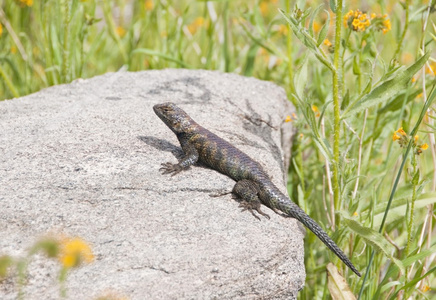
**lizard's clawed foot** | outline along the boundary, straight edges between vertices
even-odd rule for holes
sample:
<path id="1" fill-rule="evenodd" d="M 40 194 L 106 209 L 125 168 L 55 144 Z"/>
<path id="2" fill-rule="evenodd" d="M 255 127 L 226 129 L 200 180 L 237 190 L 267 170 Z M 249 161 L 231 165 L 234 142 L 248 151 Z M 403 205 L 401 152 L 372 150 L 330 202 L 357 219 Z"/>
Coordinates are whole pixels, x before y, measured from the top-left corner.
<path id="1" fill-rule="evenodd" d="M 239 207 L 244 209 L 241 210 L 244 211 L 248 210 L 253 216 L 259 220 L 261 220 L 259 216 L 254 213 L 254 210 L 259 214 L 267 218 L 268 219 L 270 219 L 270 216 L 262 211 L 261 211 L 259 202 L 253 202 L 241 201 Z"/>
<path id="2" fill-rule="evenodd" d="M 163 174 L 171 174 L 171 176 L 173 176 L 181 172 L 184 169 L 178 164 L 174 164 L 167 162 L 168 163 L 164 163 L 160 164 L 163 166 L 158 170 L 163 172 L 161 173 Z"/>

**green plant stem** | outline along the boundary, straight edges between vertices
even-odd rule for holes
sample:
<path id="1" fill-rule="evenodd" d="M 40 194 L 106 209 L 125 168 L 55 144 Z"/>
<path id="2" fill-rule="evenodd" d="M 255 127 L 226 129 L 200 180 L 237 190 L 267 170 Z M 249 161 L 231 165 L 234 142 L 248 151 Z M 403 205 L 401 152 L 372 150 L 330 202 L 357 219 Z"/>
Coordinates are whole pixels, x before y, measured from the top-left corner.
<path id="1" fill-rule="evenodd" d="M 24 291 L 24 287 L 26 279 L 26 276 L 28 264 L 29 263 L 27 258 L 25 258 L 23 259 L 18 261 L 17 265 L 18 277 L 18 292 L 17 299 L 19 300 L 23 300 L 25 295 Z"/>
<path id="2" fill-rule="evenodd" d="M 60 272 L 59 278 L 60 290 L 60 297 L 63 299 L 65 299 L 67 295 L 66 287 L 66 283 L 68 272 L 68 268 L 65 267 L 64 266 Z"/>
<path id="3" fill-rule="evenodd" d="M 64 29 L 63 38 L 64 36 L 63 44 L 62 59 L 61 78 L 61 82 L 64 83 L 68 82 L 69 64 L 69 42 L 70 36 L 69 38 L 70 28 L 70 9 L 69 0 L 64 0 Z"/>
<path id="4" fill-rule="evenodd" d="M 294 33 L 290 32 L 287 35 L 287 50 L 288 68 L 289 86 L 290 94 L 294 94 L 295 93 L 294 80 L 293 82 L 294 74 L 293 70 L 294 68 L 293 63 L 292 48 L 293 50 L 292 44 L 293 46 L 293 34 Z M 291 1 L 286 1 L 286 12 L 291 15 Z M 295 106 L 297 104 L 295 99 L 293 98 L 295 97 L 289 97 Z M 289 27 L 289 30 L 292 31 L 292 28 Z"/>
<path id="5" fill-rule="evenodd" d="M 416 193 L 417 187 L 419 183 L 419 174 L 417 170 L 417 161 L 415 153 L 413 153 L 411 158 L 412 162 L 413 170 L 412 175 L 413 173 L 412 184 L 412 195 L 411 204 L 409 212 L 409 220 L 407 228 L 407 242 L 404 254 L 405 257 L 408 257 L 410 250 L 411 243 L 412 237 L 412 231 L 414 219 L 414 212 L 416 197 Z M 408 277 L 409 269 L 408 267 L 406 270 L 406 282 L 408 281 Z M 415 137 L 411 137 L 412 140 Z"/>
<path id="6" fill-rule="evenodd" d="M 0 77 L 3 78 L 3 79 L 9 90 L 15 98 L 16 98 L 20 97 L 20 95 L 16 88 L 15 87 L 13 83 L 10 79 L 7 74 L 2 67 L 0 63 Z"/>
<path id="7" fill-rule="evenodd" d="M 398 43 L 397 48 L 393 57 L 394 58 L 398 58 L 398 56 L 402 49 L 402 45 L 409 25 L 409 12 L 410 0 L 406 0 L 405 3 L 405 23 L 401 37 Z"/>
<path id="8" fill-rule="evenodd" d="M 333 96 L 334 118 L 334 130 L 333 153 L 332 176 L 333 184 L 334 202 L 335 210 L 339 210 L 340 206 L 339 175 L 339 161 L 340 153 L 339 149 L 340 135 L 340 76 L 340 68 L 339 64 L 340 60 L 341 31 L 342 27 L 342 0 L 338 0 L 336 6 L 335 35 L 335 41 L 334 58 L 333 65 L 334 67 L 332 71 L 333 75 Z M 340 223 L 338 218 L 335 223 L 337 225 Z"/>
<path id="9" fill-rule="evenodd" d="M 223 46 L 224 64 L 224 68 L 225 72 L 229 72 L 230 70 L 230 58 L 229 51 L 228 30 L 228 21 L 229 21 L 228 17 L 229 5 L 229 1 L 225 1 L 223 13 L 223 27 L 224 39 Z"/>

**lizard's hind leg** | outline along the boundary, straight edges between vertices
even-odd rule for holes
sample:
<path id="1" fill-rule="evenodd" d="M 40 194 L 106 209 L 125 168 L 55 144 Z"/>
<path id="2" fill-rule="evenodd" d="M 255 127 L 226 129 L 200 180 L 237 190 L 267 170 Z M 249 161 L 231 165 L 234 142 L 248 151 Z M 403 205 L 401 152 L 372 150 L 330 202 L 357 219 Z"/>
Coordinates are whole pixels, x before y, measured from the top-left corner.
<path id="1" fill-rule="evenodd" d="M 237 182 L 233 188 L 232 192 L 236 197 L 234 198 L 240 202 L 239 207 L 243 208 L 242 211 L 246 211 L 247 210 L 251 212 L 253 216 L 260 220 L 259 216 L 258 216 L 253 212 L 255 211 L 261 215 L 269 219 L 269 215 L 261 211 L 260 206 L 261 206 L 261 202 L 258 196 L 258 188 L 256 184 L 252 181 L 244 179 Z"/>

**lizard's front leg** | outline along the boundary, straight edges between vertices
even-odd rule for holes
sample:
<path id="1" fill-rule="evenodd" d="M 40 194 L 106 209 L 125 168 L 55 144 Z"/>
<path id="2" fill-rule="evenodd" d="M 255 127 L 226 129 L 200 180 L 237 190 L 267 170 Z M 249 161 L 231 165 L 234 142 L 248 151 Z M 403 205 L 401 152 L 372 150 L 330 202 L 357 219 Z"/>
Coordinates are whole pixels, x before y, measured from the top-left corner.
<path id="1" fill-rule="evenodd" d="M 169 162 L 160 164 L 163 166 L 158 170 L 162 171 L 162 174 L 171 174 L 171 176 L 173 176 L 188 168 L 188 167 L 192 165 L 198 161 L 199 156 L 198 152 L 193 145 L 184 145 L 183 149 L 185 153 L 185 156 L 180 160 L 178 164 L 173 164 Z"/>
<path id="2" fill-rule="evenodd" d="M 254 213 L 254 210 L 261 215 L 269 219 L 269 215 L 261 211 L 260 206 L 261 206 L 261 202 L 258 196 L 259 189 L 256 183 L 250 180 L 244 179 L 237 182 L 233 188 L 232 193 L 236 195 L 238 200 L 240 198 L 240 205 L 243 209 L 242 211 L 247 210 L 251 212 L 253 216 L 260 220 L 259 216 Z"/>

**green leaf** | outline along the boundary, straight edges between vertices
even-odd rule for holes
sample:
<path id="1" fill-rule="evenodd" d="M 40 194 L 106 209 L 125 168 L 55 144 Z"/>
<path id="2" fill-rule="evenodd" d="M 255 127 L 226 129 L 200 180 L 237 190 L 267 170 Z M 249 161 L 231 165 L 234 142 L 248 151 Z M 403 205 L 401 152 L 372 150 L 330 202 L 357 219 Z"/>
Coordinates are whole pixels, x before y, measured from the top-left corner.
<path id="1" fill-rule="evenodd" d="M 305 46 L 311 50 L 316 52 L 316 48 L 317 49 L 315 40 L 308 34 L 306 29 L 305 28 L 300 26 L 300 22 L 293 17 L 292 15 L 288 14 L 282 10 L 280 8 L 279 11 L 288 23 L 297 37 Z"/>
<path id="2" fill-rule="evenodd" d="M 304 180 L 300 169 L 299 168 L 297 163 L 295 159 L 292 159 L 292 161 L 293 167 L 294 167 L 298 177 L 300 181 L 303 181 Z"/>
<path id="3" fill-rule="evenodd" d="M 323 10 L 326 12 L 327 18 L 324 24 L 321 29 L 318 37 L 317 44 L 318 47 L 322 44 L 325 39 L 327 35 L 330 23 L 330 15 L 327 10 Z"/>
<path id="4" fill-rule="evenodd" d="M 332 12 L 336 14 L 336 0 L 330 0 L 330 7 L 332 11 Z"/>
<path id="5" fill-rule="evenodd" d="M 303 208 L 306 212 L 308 214 L 310 214 L 311 213 L 306 204 L 304 196 L 304 192 L 300 183 L 297 188 L 298 192 L 298 205 Z"/>
<path id="6" fill-rule="evenodd" d="M 321 153 L 326 159 L 329 164 L 333 161 L 333 155 L 332 150 L 327 141 L 323 139 L 318 129 L 316 119 L 309 103 L 305 102 L 295 94 L 291 95 L 298 101 L 301 106 L 303 115 L 308 124 L 310 129 L 311 129 L 312 133 L 313 140 L 318 149 Z"/>
<path id="7" fill-rule="evenodd" d="M 342 109 L 348 105 L 350 100 L 350 96 L 349 89 L 347 89 L 345 94 L 342 100 L 341 105 L 341 109 Z"/>
<path id="8" fill-rule="evenodd" d="M 330 60 L 327 58 L 323 52 L 321 52 L 317 45 L 317 41 L 308 33 L 307 29 L 302 26 L 300 22 L 296 20 L 293 16 L 287 13 L 281 9 L 278 10 L 288 23 L 296 37 L 313 53 L 314 53 L 318 60 L 331 70 L 335 69 Z"/>
<path id="9" fill-rule="evenodd" d="M 18 98 L 20 95 L 13 83 L 13 82 L 6 72 L 3 69 L 1 65 L 0 67 L 0 76 L 4 81 L 10 92 L 15 98 Z"/>
<path id="10" fill-rule="evenodd" d="M 360 66 L 360 62 L 358 61 L 358 57 L 356 56 L 354 56 L 353 61 L 353 74 L 356 75 L 360 75 L 361 73 Z"/>
<path id="11" fill-rule="evenodd" d="M 402 89 L 411 79 L 414 74 L 421 69 L 428 59 L 431 54 L 428 52 L 407 69 L 401 69 L 390 79 L 380 84 L 376 87 L 368 94 L 363 97 L 357 102 L 352 103 L 344 112 L 341 117 L 343 119 L 350 117 L 366 109 L 376 105 L 380 103 L 385 102 L 397 95 Z"/>
<path id="12" fill-rule="evenodd" d="M 366 241 L 366 243 L 371 245 L 375 249 L 379 252 L 381 252 L 387 257 L 392 260 L 393 263 L 400 269 L 403 274 L 405 273 L 405 268 L 402 262 L 391 255 L 395 252 L 394 246 L 389 243 L 380 233 L 370 228 L 365 227 L 361 225 L 355 220 L 349 217 L 348 213 L 342 212 L 341 215 L 345 224 L 354 232 Z"/>
<path id="13" fill-rule="evenodd" d="M 406 104 L 415 99 L 422 91 L 421 89 L 415 89 L 412 91 L 407 91 L 407 90 L 402 92 L 383 107 L 378 110 L 379 113 L 384 113 L 388 111 L 396 111 L 401 109 L 403 105 L 403 103 Z M 404 98 L 407 97 L 406 99 Z"/>
<path id="14" fill-rule="evenodd" d="M 254 68 L 256 56 L 257 50 L 258 52 L 259 46 L 256 44 L 251 46 L 247 53 L 246 61 L 243 72 L 244 76 L 252 76 Z"/>
<path id="15" fill-rule="evenodd" d="M 320 4 L 314 11 L 312 14 L 311 19 L 310 17 L 309 28 L 309 32 L 310 36 L 314 37 L 313 27 L 313 23 L 315 18 L 318 13 L 318 12 L 324 4 Z"/>
<path id="16" fill-rule="evenodd" d="M 306 55 L 303 59 L 302 65 L 301 66 L 296 72 L 294 77 L 294 81 L 295 91 L 300 98 L 304 98 L 304 90 L 306 86 L 307 82 L 307 78 L 308 70 L 307 65 L 308 67 L 308 55 Z"/>
<path id="17" fill-rule="evenodd" d="M 397 199 L 394 199 L 390 208 L 390 213 L 387 221 L 389 222 L 405 216 L 405 212 L 407 208 L 407 203 L 411 195 L 405 195 L 405 197 L 401 197 Z M 415 210 L 425 207 L 430 204 L 436 203 L 436 192 L 427 192 L 429 193 L 424 193 L 418 196 L 415 202 Z M 384 212 L 386 208 L 386 202 L 377 205 L 375 209 L 374 226 L 378 226 L 381 222 Z"/>

